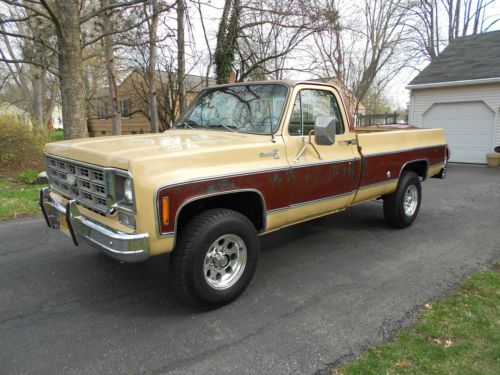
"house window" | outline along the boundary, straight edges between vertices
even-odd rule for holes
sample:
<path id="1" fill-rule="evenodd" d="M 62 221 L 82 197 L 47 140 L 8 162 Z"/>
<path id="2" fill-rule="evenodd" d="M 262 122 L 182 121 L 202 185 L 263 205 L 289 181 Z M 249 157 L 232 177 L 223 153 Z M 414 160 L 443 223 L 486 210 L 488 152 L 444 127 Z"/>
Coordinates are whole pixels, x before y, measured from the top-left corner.
<path id="1" fill-rule="evenodd" d="M 120 105 L 121 113 L 123 117 L 129 117 L 130 115 L 130 107 L 129 100 L 127 99 L 120 99 Z"/>
<path id="2" fill-rule="evenodd" d="M 106 101 L 102 100 L 101 99 L 98 103 L 98 119 L 105 119 L 109 116 L 107 114 L 108 112 L 108 104 Z"/>

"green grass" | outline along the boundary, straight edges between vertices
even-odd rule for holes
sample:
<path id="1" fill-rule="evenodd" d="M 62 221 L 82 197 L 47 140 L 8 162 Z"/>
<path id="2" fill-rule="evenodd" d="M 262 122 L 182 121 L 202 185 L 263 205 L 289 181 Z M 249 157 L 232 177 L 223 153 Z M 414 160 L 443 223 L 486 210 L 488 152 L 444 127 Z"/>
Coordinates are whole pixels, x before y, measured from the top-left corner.
<path id="1" fill-rule="evenodd" d="M 52 142 L 64 140 L 64 134 L 63 130 L 57 129 L 58 130 L 54 130 L 48 134 L 47 139 L 48 137 L 48 142 Z"/>
<path id="2" fill-rule="evenodd" d="M 0 178 L 0 220 L 11 219 L 22 216 L 39 214 L 38 202 L 40 188 L 41 190 L 42 185 L 30 185 L 18 182 L 13 179 L 5 178 Z"/>
<path id="3" fill-rule="evenodd" d="M 450 374 L 500 374 L 500 265 L 496 264 L 493 270 L 478 273 L 467 279 L 461 287 L 450 296 L 438 301 L 426 304 L 420 317 L 414 326 L 398 334 L 393 341 L 370 349 L 368 353 L 359 359 L 335 370 L 334 374 Z"/>

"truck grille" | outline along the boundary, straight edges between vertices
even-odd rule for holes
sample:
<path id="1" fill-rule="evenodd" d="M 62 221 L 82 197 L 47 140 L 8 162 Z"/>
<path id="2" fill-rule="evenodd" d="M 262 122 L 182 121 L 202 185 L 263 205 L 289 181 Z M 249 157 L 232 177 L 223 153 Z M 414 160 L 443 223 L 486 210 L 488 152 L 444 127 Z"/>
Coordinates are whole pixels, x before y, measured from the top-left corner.
<path id="1" fill-rule="evenodd" d="M 97 166 L 90 166 L 77 163 L 70 160 L 55 158 L 47 156 L 47 174 L 49 181 L 51 187 L 65 196 L 70 199 L 74 199 L 79 203 L 102 214 L 106 214 L 108 210 L 108 203 L 105 174 L 103 170 Z"/>

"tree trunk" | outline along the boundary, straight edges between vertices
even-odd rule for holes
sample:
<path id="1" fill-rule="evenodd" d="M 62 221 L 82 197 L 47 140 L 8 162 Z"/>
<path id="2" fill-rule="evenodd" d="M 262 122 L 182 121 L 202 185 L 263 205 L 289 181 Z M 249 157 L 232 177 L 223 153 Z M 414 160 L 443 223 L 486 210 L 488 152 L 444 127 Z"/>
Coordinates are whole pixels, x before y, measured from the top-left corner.
<path id="1" fill-rule="evenodd" d="M 152 16 L 149 33 L 149 62 L 147 70 L 148 91 L 149 105 L 149 111 L 151 126 L 151 131 L 154 133 L 159 133 L 158 103 L 157 101 L 156 78 L 155 73 L 157 62 L 157 29 L 159 13 L 158 0 L 151 0 L 152 8 Z"/>
<path id="2" fill-rule="evenodd" d="M 104 38 L 103 39 L 103 43 L 105 51 L 107 72 L 112 111 L 112 135 L 122 135 L 122 117 L 119 94 L 117 85 L 115 64 L 114 53 L 113 36 L 108 34 L 112 33 L 111 20 L 111 10 L 106 10 L 102 17 Z M 109 7 L 110 0 L 101 0 L 101 4 L 103 8 Z"/>
<path id="3" fill-rule="evenodd" d="M 231 36 L 236 33 L 236 30 L 231 30 L 232 22 L 240 16 L 236 9 L 239 5 L 239 0 L 225 0 L 223 11 L 217 34 L 217 42 L 214 57 L 214 61 L 216 77 L 216 83 L 221 84 L 228 83 L 231 71 L 233 70 L 235 47 L 235 39 L 237 38 L 232 39 Z M 234 9 L 230 19 L 229 20 L 230 9 Z"/>
<path id="4" fill-rule="evenodd" d="M 40 68 L 35 66 L 30 66 L 30 70 L 32 85 L 32 97 L 31 110 L 32 116 L 33 130 L 35 134 L 40 134 L 44 132 L 45 128 L 44 118 L 43 101 L 43 85 L 42 72 Z"/>
<path id="5" fill-rule="evenodd" d="M 178 49 L 177 60 L 178 64 L 177 79 L 177 83 L 179 103 L 179 109 L 180 113 L 184 113 L 186 102 L 185 72 L 185 52 L 184 31 L 185 11 L 185 7 L 184 0 L 177 0 L 177 45 Z"/>
<path id="6" fill-rule="evenodd" d="M 88 137 L 88 133 L 85 112 L 85 88 L 83 74 L 82 52 L 80 38 L 80 26 L 79 22 L 80 2 L 76 0 L 57 0 L 58 20 L 61 27 L 57 29 L 57 33 L 59 48 L 58 58 L 60 87 L 62 104 L 62 113 L 64 128 L 64 135 L 65 139 L 83 138 Z"/>

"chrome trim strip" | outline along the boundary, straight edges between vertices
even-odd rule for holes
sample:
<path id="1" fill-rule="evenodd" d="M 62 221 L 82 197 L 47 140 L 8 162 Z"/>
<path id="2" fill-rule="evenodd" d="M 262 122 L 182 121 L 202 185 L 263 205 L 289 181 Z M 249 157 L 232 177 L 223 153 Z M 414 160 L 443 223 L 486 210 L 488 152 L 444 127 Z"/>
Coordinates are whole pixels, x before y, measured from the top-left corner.
<path id="1" fill-rule="evenodd" d="M 356 190 L 352 190 L 352 191 L 335 195 L 328 196 L 326 197 L 302 202 L 283 207 L 270 210 L 269 209 L 266 213 L 268 214 L 273 213 L 280 211 L 286 210 L 292 208 L 300 207 L 306 205 L 318 203 L 324 201 L 336 199 L 349 195 L 356 193 Z"/>
<path id="2" fill-rule="evenodd" d="M 396 182 L 400 179 L 398 178 L 393 178 L 395 179 L 391 179 L 378 182 L 366 185 L 360 186 L 358 189 L 358 191 L 369 188 L 375 187 L 379 185 L 382 185 L 390 183 Z"/>
<path id="3" fill-rule="evenodd" d="M 407 152 L 420 150 L 438 147 L 443 147 L 448 146 L 445 144 L 439 144 L 437 145 L 433 145 L 420 147 L 398 150 L 379 153 L 367 154 L 369 155 L 362 154 L 362 157 L 366 158 L 385 155 L 395 154 Z"/>
<path id="4" fill-rule="evenodd" d="M 330 164 L 335 164 L 339 163 L 352 162 L 361 160 L 361 158 L 351 158 L 347 159 L 343 159 L 332 161 L 315 162 L 307 163 L 302 164 L 292 165 L 290 169 L 297 169 L 307 167 L 316 166 L 320 166 Z"/>
<path id="5" fill-rule="evenodd" d="M 352 191 L 335 195 L 330 196 L 302 202 L 293 204 L 289 206 L 289 208 L 293 208 L 300 207 L 306 205 L 318 203 L 324 201 L 340 198 L 351 194 L 355 193 L 355 190 L 352 190 Z"/>
<path id="6" fill-rule="evenodd" d="M 249 192 L 258 194 L 261 200 L 263 208 L 262 221 L 263 219 L 263 232 L 267 226 L 266 207 L 265 198 L 261 192 L 256 189 L 247 188 L 245 189 L 231 190 L 227 191 L 211 193 L 193 197 L 183 202 L 176 211 L 174 225 L 174 231 L 162 233 L 160 230 L 159 217 L 159 201 L 158 196 L 159 190 L 158 188 L 154 196 L 155 198 L 154 206 L 155 214 L 155 223 L 157 231 L 159 238 L 163 238 L 177 233 L 178 222 L 178 218 L 183 208 L 187 205 L 193 202 L 200 200 L 217 196 L 232 194 L 243 193 Z M 174 238 L 174 242 L 173 246 L 175 247 L 176 238 Z"/>

